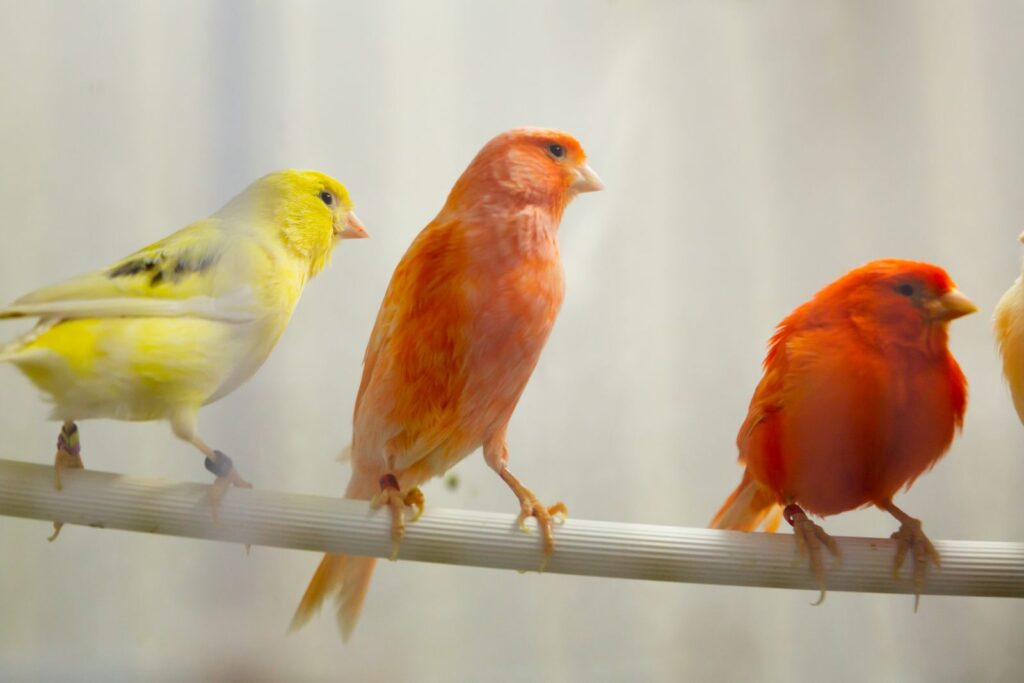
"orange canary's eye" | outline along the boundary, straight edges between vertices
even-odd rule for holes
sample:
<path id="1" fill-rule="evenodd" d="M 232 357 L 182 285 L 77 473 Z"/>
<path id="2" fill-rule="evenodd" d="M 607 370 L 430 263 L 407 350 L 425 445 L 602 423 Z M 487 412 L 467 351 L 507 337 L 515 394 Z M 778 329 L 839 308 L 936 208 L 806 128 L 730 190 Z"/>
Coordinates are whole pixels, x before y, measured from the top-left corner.
<path id="1" fill-rule="evenodd" d="M 904 296 L 910 297 L 914 295 L 916 291 L 914 286 L 908 283 L 904 283 L 899 285 L 895 288 L 898 293 Z"/>
<path id="2" fill-rule="evenodd" d="M 561 145 L 556 143 L 552 143 L 547 148 L 552 157 L 556 159 L 562 159 L 565 155 L 565 148 Z"/>

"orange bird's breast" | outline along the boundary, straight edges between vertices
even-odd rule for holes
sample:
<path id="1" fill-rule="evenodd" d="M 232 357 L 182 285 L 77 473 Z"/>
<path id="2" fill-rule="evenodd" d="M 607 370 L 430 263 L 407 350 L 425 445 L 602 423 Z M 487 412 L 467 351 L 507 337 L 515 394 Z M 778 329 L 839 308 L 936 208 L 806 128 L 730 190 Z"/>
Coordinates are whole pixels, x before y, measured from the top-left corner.
<path id="1" fill-rule="evenodd" d="M 477 448 L 508 421 L 545 344 L 563 299 L 563 277 L 553 225 L 539 221 L 503 235 L 486 226 L 470 226 L 457 222 L 432 224 L 418 237 L 397 268 L 384 300 L 367 350 L 363 379 L 355 409 L 353 459 L 362 468 L 381 469 L 389 462 L 397 472 L 406 472 L 402 485 L 414 485 L 442 472 Z"/>
<path id="2" fill-rule="evenodd" d="M 933 355 L 907 348 L 879 349 L 844 331 L 825 327 L 794 333 L 781 340 L 778 352 L 770 357 L 765 376 L 751 403 L 751 411 L 737 441 L 753 477 L 776 493 L 781 504 L 793 500 L 811 512 L 824 516 L 891 499 L 901 486 L 908 485 L 937 461 L 948 447 L 961 420 L 966 399 L 962 373 L 948 352 Z"/>

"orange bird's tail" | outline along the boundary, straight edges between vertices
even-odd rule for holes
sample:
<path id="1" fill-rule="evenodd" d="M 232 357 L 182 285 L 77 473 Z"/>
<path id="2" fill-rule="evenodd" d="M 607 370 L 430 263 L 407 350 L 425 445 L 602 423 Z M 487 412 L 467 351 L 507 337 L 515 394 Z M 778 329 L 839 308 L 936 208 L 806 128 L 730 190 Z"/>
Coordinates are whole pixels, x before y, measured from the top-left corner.
<path id="1" fill-rule="evenodd" d="M 343 641 L 347 642 L 355 628 L 371 581 L 376 559 L 371 557 L 325 554 L 309 584 L 293 617 L 289 630 L 294 631 L 305 625 L 320 609 L 328 595 L 334 593 L 337 605 L 337 618 Z M 346 492 L 346 498 L 369 499 L 374 487 L 361 485 L 354 473 Z"/>
<path id="2" fill-rule="evenodd" d="M 710 528 L 754 531 L 763 524 L 765 531 L 772 532 L 776 531 L 780 523 L 782 510 L 775 497 L 751 478 L 746 470 L 740 484 L 726 500 L 710 523 Z"/>

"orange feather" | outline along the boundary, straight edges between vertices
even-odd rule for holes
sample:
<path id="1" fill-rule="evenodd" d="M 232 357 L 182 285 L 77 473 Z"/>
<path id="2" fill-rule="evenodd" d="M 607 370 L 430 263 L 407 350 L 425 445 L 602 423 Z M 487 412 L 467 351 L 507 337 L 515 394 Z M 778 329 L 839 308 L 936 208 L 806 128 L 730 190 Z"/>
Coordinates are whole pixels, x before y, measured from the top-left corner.
<path id="1" fill-rule="evenodd" d="M 556 236 L 563 209 L 577 192 L 600 188 L 600 183 L 585 164 L 586 157 L 578 142 L 562 132 L 521 128 L 497 136 L 482 149 L 456 183 L 439 215 L 417 236 L 393 274 L 368 343 L 355 407 L 352 452 L 353 472 L 346 497 L 371 499 L 383 474 L 394 474 L 403 492 L 441 474 L 482 445 L 499 444 L 503 465 L 505 429 L 551 330 L 563 298 L 563 275 Z M 308 589 L 292 625 L 301 625 L 316 611 L 328 592 L 339 591 L 339 622 L 346 639 L 354 625 L 369 583 L 372 559 L 348 557 L 344 562 L 327 555 Z"/>
<path id="2" fill-rule="evenodd" d="M 967 399 L 966 379 L 947 347 L 948 321 L 973 310 L 943 269 L 923 263 L 887 259 L 868 263 L 830 284 L 784 319 L 771 339 L 763 373 L 737 437 L 740 462 L 747 466 L 742 483 L 712 520 L 713 527 L 753 530 L 777 506 L 794 503 L 822 517 L 869 505 L 886 506 L 901 487 L 909 487 L 919 475 L 931 468 L 949 447 L 955 431 L 961 427 Z"/>

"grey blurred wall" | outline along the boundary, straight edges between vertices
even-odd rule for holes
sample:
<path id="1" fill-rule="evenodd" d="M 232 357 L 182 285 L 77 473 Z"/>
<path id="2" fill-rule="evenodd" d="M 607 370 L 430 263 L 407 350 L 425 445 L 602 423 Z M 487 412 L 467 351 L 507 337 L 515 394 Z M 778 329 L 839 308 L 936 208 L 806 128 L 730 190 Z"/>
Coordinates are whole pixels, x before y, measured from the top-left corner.
<path id="1" fill-rule="evenodd" d="M 97 267 L 210 212 L 254 178 L 278 167 L 318 167 L 347 183 L 373 239 L 341 245 L 330 268 L 311 284 L 280 346 L 253 381 L 200 414 L 203 438 L 232 454 L 245 474 L 261 488 L 336 496 L 348 474 L 333 458 L 348 439 L 363 347 L 392 268 L 479 146 L 502 129 L 525 124 L 563 128 L 579 137 L 609 189 L 573 203 L 560 231 L 569 289 L 561 318 L 511 426 L 514 471 L 545 500 L 563 499 L 580 518 L 702 526 L 738 480 L 734 443 L 773 324 L 827 281 L 871 258 L 895 255 L 941 263 L 983 310 L 953 325 L 952 345 L 972 384 L 966 426 L 947 458 L 898 500 L 936 538 L 1023 541 L 1024 436 L 1000 374 L 989 321 L 994 303 L 1019 272 L 1018 234 L 1024 226 L 1024 98 L 1021 94 L 1023 4 L 1011 2 L 582 2 L 548 3 L 2 2 L 0 9 L 0 299 Z M 380 564 L 358 633 L 343 648 L 330 613 L 292 637 L 284 631 L 318 556 L 237 546 L 71 527 L 51 546 L 44 523 L 0 518 L 0 679 L 7 680 L 418 680 L 1021 680 L 1022 605 L 993 599 L 925 598 L 917 615 L 908 596 L 831 594 L 820 608 L 800 592 L 617 581 L 403 563 Z M 194 450 L 174 440 L 166 424 L 83 423 L 86 464 L 99 470 L 207 482 Z M 0 457 L 50 462 L 57 429 L 33 388 L 10 367 L 0 367 Z M 515 499 L 476 454 L 459 466 L 456 491 L 435 482 L 425 490 L 429 505 L 513 512 Z M 865 509 L 825 521 L 833 534 L 889 535 L 896 523 L 878 511 Z M 25 327 L 5 323 L 3 339 Z"/>

